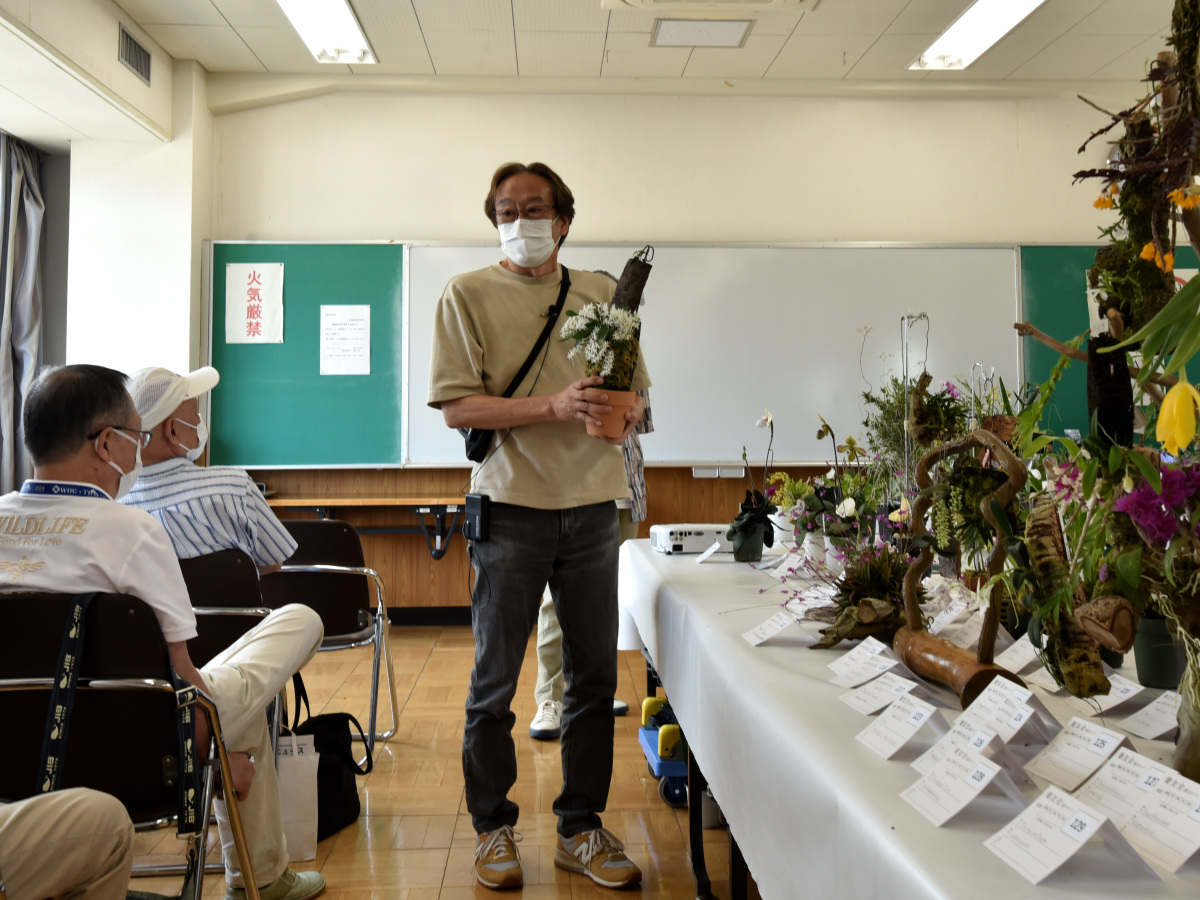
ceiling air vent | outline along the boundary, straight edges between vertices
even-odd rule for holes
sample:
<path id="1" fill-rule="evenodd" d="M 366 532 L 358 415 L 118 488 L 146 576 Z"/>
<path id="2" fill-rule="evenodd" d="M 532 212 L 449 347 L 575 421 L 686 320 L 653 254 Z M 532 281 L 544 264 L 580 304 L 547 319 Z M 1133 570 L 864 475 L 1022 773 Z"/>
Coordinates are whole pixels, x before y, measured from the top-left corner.
<path id="1" fill-rule="evenodd" d="M 745 14 L 751 12 L 806 12 L 815 9 L 822 0 L 601 0 L 601 9 L 621 9 L 690 17 L 724 16 L 728 14 Z"/>
<path id="2" fill-rule="evenodd" d="M 149 86 L 151 82 L 151 53 L 129 34 L 123 25 L 119 25 L 119 42 L 118 57 L 121 62 Z"/>

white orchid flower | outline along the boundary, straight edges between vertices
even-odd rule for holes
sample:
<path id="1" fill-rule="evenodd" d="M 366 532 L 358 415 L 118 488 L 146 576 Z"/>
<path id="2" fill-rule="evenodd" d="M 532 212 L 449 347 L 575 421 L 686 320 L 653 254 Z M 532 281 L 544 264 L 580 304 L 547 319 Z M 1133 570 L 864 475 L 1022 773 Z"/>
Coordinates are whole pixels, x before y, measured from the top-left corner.
<path id="1" fill-rule="evenodd" d="M 770 427 L 773 423 L 773 419 L 769 410 L 770 409 L 765 409 L 765 414 L 756 422 L 756 427 L 761 428 Z"/>
<path id="2" fill-rule="evenodd" d="M 835 479 L 837 475 L 835 468 L 831 468 L 825 475 L 825 479 L 830 481 Z"/>
<path id="3" fill-rule="evenodd" d="M 856 513 L 856 503 L 854 497 L 850 497 L 845 499 L 836 507 L 835 511 L 838 516 L 844 518 L 853 517 Z"/>

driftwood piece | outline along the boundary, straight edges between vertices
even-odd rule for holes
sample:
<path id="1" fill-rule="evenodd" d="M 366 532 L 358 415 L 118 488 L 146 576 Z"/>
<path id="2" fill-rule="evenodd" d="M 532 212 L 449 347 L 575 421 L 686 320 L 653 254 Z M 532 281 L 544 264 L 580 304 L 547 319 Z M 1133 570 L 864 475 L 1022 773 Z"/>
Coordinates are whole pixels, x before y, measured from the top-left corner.
<path id="1" fill-rule="evenodd" d="M 1048 347 L 1072 359 L 1087 362 L 1087 352 L 1072 348 L 1041 331 L 1028 322 L 1014 323 L 1014 328 L 1020 336 L 1030 337 Z M 1165 375 L 1155 375 L 1148 379 L 1149 383 L 1156 384 L 1168 388 L 1175 385 L 1178 381 L 1177 376 Z M 1141 370 L 1133 366 L 1127 366 L 1130 377 L 1137 378 Z M 1161 397 L 1157 397 L 1156 402 L 1161 402 Z"/>
<path id="2" fill-rule="evenodd" d="M 1119 653 L 1126 653 L 1132 648 L 1137 627 L 1137 616 L 1132 606 L 1126 598 L 1116 595 L 1106 595 L 1095 598 L 1077 608 L 1075 614 L 1081 627 L 1101 646 Z"/>
<path id="3" fill-rule="evenodd" d="M 1016 675 L 994 664 L 994 647 L 999 624 L 999 603 L 989 603 L 981 630 L 977 656 L 926 632 L 917 597 L 920 580 L 932 560 L 932 550 L 928 545 L 906 571 L 904 583 L 904 599 L 908 624 L 897 631 L 892 645 L 900 659 L 917 674 L 952 688 L 966 708 L 996 676 L 1022 684 Z M 955 455 L 981 448 L 987 451 L 1007 476 L 1005 482 L 981 500 L 981 512 L 997 537 L 988 561 L 987 574 L 989 578 L 1002 570 L 1006 557 L 1003 535 L 992 513 L 991 503 L 994 499 L 1003 508 L 1008 508 L 1026 482 L 1026 469 L 1001 439 L 987 430 L 977 429 L 966 436 L 937 448 L 921 458 L 916 471 L 916 485 L 923 492 L 931 485 L 930 469 L 937 463 Z M 914 534 L 925 533 L 924 518 L 933 500 L 928 493 L 921 493 L 914 504 L 910 518 Z"/>

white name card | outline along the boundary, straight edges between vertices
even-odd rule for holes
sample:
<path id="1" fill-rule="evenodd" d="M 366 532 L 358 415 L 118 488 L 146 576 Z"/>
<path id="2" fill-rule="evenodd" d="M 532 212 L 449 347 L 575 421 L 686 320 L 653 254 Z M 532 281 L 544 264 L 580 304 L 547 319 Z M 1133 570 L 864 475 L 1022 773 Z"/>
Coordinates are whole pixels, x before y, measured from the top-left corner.
<path id="1" fill-rule="evenodd" d="M 900 795 L 938 828 L 963 809 L 989 785 L 994 783 L 1011 799 L 1024 806 L 1026 802 L 1023 796 L 1000 766 L 964 745 L 954 745 L 937 764 Z"/>
<path id="2" fill-rule="evenodd" d="M 1102 766 L 1120 746 L 1129 746 L 1127 738 L 1114 731 L 1106 729 L 1079 717 L 1073 717 L 1054 739 L 1025 765 L 1027 771 L 1069 791 L 1073 791 Z"/>
<path id="3" fill-rule="evenodd" d="M 1053 675 L 1046 668 L 1042 667 L 1023 677 L 1025 681 L 1030 684 L 1035 685 L 1051 695 L 1057 695 L 1062 691 L 1062 687 L 1056 682 Z"/>
<path id="4" fill-rule="evenodd" d="M 757 646 L 776 635 L 795 622 L 794 616 L 783 610 L 777 612 L 769 619 L 750 631 L 743 633 L 742 637 L 753 646 Z"/>
<path id="5" fill-rule="evenodd" d="M 1158 878 L 1106 816 L 1056 787 L 1051 786 L 1008 825 L 985 841 L 984 845 L 1033 884 L 1038 884 L 1083 848 L 1092 836 L 1098 833 L 1107 843 L 1109 851 L 1124 858 L 1133 866 L 1152 877 Z"/>
<path id="6" fill-rule="evenodd" d="M 993 760 L 1006 770 L 1014 784 L 1029 785 L 1033 784 L 1019 761 L 993 728 L 988 727 L 978 716 L 965 711 L 955 721 L 948 732 L 911 764 L 920 774 L 926 774 L 939 765 L 944 757 L 956 746 L 964 747 L 976 753 L 990 752 Z"/>
<path id="7" fill-rule="evenodd" d="M 1072 707 L 1085 715 L 1097 715 L 1113 708 L 1135 697 L 1144 690 L 1143 686 L 1114 672 L 1109 674 L 1110 688 L 1109 694 L 1101 696 L 1096 696 L 1086 699 L 1072 697 L 1067 701 Z"/>
<path id="8" fill-rule="evenodd" d="M 1182 697 L 1175 691 L 1165 691 L 1146 707 L 1117 722 L 1117 726 L 1130 733 L 1151 740 L 1161 738 L 1174 731 L 1177 726 L 1177 716 Z"/>
<path id="9" fill-rule="evenodd" d="M 886 645 L 871 636 L 862 641 L 859 645 L 827 665 L 836 675 L 830 680 L 833 684 L 851 689 L 872 679 L 898 664 L 898 660 L 891 656 Z"/>
<path id="10" fill-rule="evenodd" d="M 888 706 L 901 694 L 909 693 L 918 687 L 917 683 L 890 672 L 885 672 L 877 678 L 860 687 L 839 696 L 839 700 L 862 715 L 873 715 Z"/>
<path id="11" fill-rule="evenodd" d="M 1002 652 L 996 655 L 994 660 L 995 664 L 1004 668 L 1013 673 L 1018 674 L 1038 662 L 1037 649 L 1027 638 L 1023 636 Z"/>
<path id="12" fill-rule="evenodd" d="M 1075 794 L 1078 798 L 1108 815 L 1131 844 L 1150 862 L 1172 872 L 1178 871 L 1200 848 L 1200 784 L 1180 775 L 1172 769 L 1126 748 L 1120 748 L 1106 764 Z"/>
<path id="13" fill-rule="evenodd" d="M 968 607 L 968 601 L 961 599 L 954 599 L 946 607 L 934 617 L 927 630 L 932 634 L 937 635 L 958 618 Z"/>
<path id="14" fill-rule="evenodd" d="M 931 704 L 908 694 L 901 694 L 865 729 L 855 738 L 884 759 L 890 758 L 928 724 L 938 733 L 944 733 L 946 726 L 943 719 L 935 714 L 936 708 Z"/>
<path id="15" fill-rule="evenodd" d="M 1026 726 L 1035 730 L 1042 739 L 1047 740 L 1059 727 L 1057 722 L 1031 690 L 1002 677 L 995 677 L 967 709 L 980 718 L 983 723 L 993 728 L 1007 744 Z"/>

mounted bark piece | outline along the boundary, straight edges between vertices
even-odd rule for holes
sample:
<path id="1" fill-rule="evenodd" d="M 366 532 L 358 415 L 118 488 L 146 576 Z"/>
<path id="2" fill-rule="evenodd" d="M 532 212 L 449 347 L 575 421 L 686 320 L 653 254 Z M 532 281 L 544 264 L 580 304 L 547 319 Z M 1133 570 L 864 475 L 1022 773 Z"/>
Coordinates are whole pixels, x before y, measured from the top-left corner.
<path id="1" fill-rule="evenodd" d="M 1132 606 L 1126 598 L 1116 595 L 1107 595 L 1095 598 L 1077 609 L 1075 613 L 1081 627 L 1103 647 L 1118 653 L 1126 653 L 1132 648 L 1137 628 L 1137 615 Z"/>
<path id="2" fill-rule="evenodd" d="M 1121 446 L 1129 446 L 1133 443 L 1134 425 L 1134 405 L 1132 383 L 1129 377 L 1124 353 L 1102 353 L 1102 348 L 1114 346 L 1120 341 L 1111 335 L 1090 336 L 1088 341 L 1087 396 L 1089 421 L 1095 415 L 1099 430 L 1114 443 Z"/>
<path id="3" fill-rule="evenodd" d="M 1086 630 L 1077 617 L 1077 612 L 1086 606 L 1086 597 L 1082 584 L 1078 582 L 1070 589 L 1071 602 L 1062 604 L 1056 621 L 1050 618 L 1044 620 L 1043 629 L 1046 636 L 1045 659 L 1052 674 L 1073 696 L 1084 698 L 1109 692 L 1111 685 L 1104 673 L 1097 640 Z M 1065 544 L 1057 511 L 1051 498 L 1043 493 L 1034 496 L 1026 524 L 1026 542 L 1040 598 L 1048 598 L 1061 590 L 1067 577 Z"/>
<path id="4" fill-rule="evenodd" d="M 965 709 L 994 678 L 1000 677 L 1024 685 L 1016 675 L 993 663 L 995 641 L 999 624 L 999 603 L 990 603 L 985 615 L 976 655 L 927 632 L 917 599 L 917 591 L 922 575 L 932 560 L 933 550 L 927 546 L 907 570 L 904 582 L 904 598 L 908 625 L 898 630 L 892 646 L 899 658 L 915 673 L 954 689 Z M 935 464 L 956 455 L 982 448 L 988 451 L 1008 478 L 997 489 L 982 498 L 980 511 L 997 537 L 987 567 L 988 579 L 1002 570 L 1006 557 L 1003 535 L 992 513 L 991 503 L 994 499 L 1004 509 L 1008 509 L 1027 480 L 1025 468 L 1003 441 L 988 431 L 977 429 L 966 436 L 937 448 L 921 459 L 916 469 L 916 483 L 921 493 L 914 504 L 910 518 L 915 535 L 925 533 L 924 518 L 933 498 L 923 491 L 931 486 L 930 469 Z"/>
<path id="5" fill-rule="evenodd" d="M 645 286 L 652 268 L 650 263 L 653 258 L 654 248 L 647 244 L 642 250 L 636 252 L 627 262 L 616 287 L 612 302 L 613 306 L 635 312 L 639 309 Z"/>

